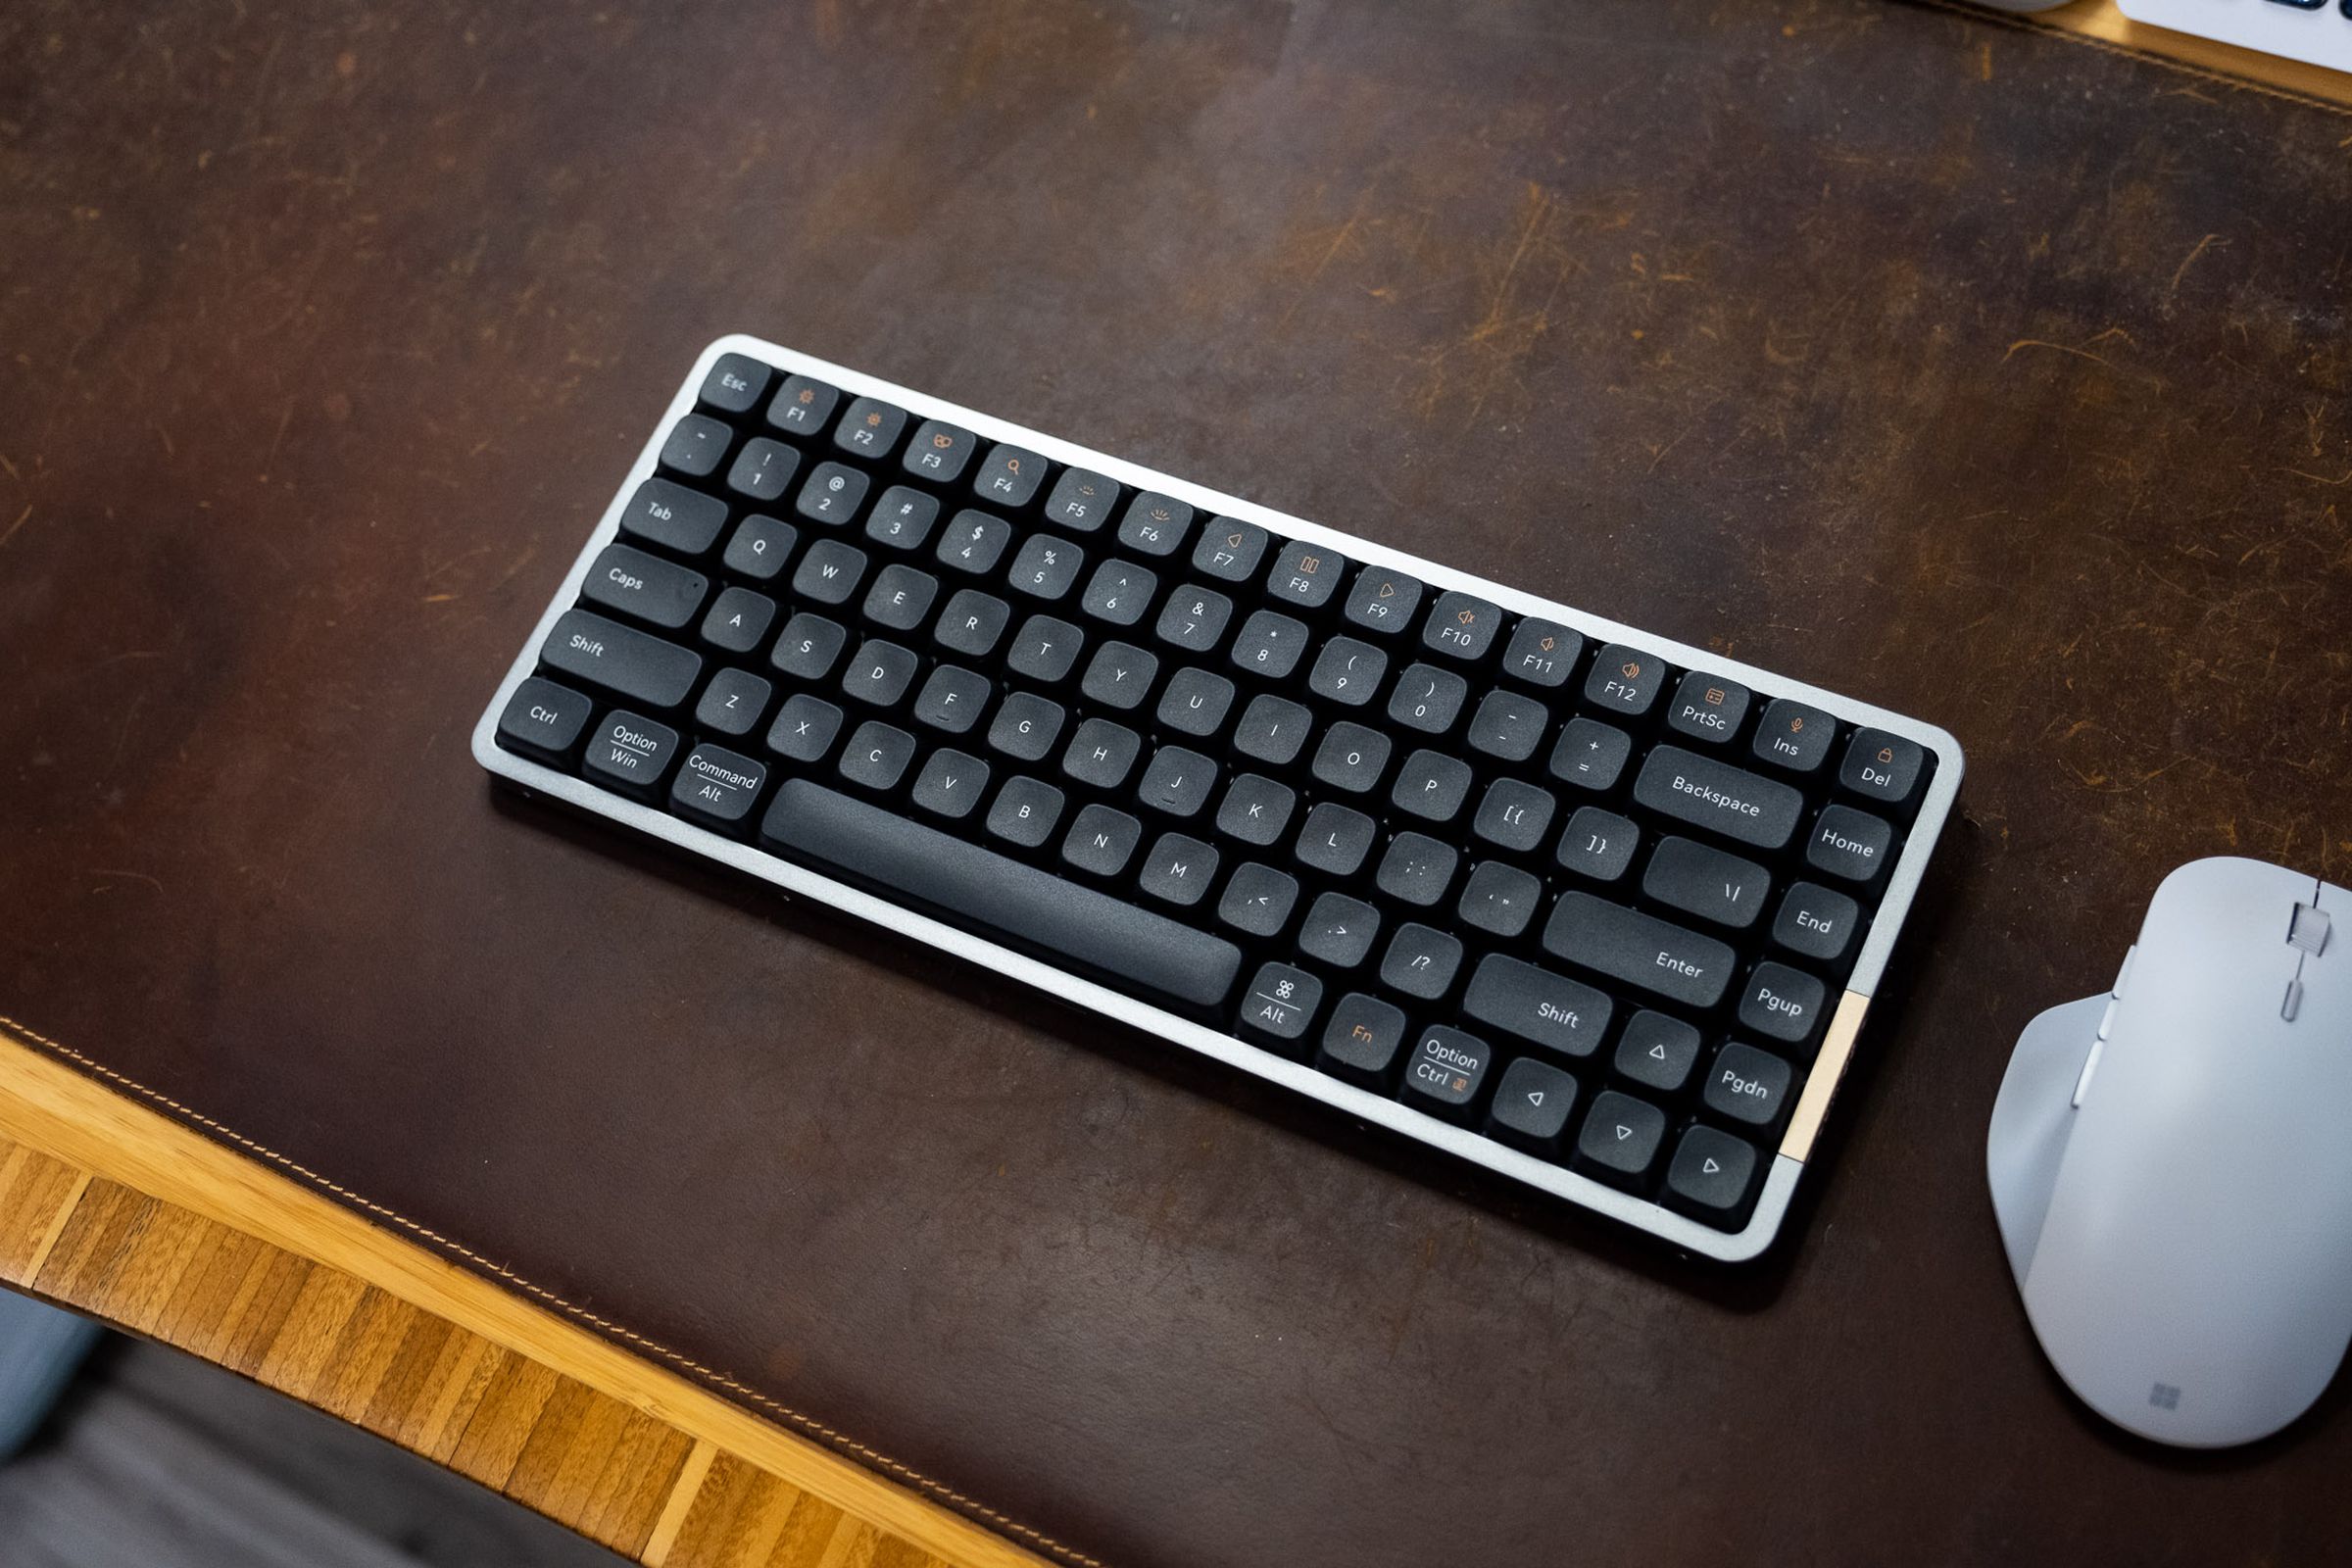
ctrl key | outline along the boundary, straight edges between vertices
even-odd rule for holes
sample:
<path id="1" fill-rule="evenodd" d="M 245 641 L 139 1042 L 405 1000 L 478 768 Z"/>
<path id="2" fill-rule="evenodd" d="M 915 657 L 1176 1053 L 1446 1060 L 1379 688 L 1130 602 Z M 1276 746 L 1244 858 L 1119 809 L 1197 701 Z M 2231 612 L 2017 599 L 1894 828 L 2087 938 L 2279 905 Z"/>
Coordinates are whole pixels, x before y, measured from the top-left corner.
<path id="1" fill-rule="evenodd" d="M 536 675 L 519 683 L 502 713 L 495 734 L 499 747 L 558 766 L 565 765 L 575 752 L 593 707 L 588 698 Z"/>
<path id="2" fill-rule="evenodd" d="M 1408 1058 L 1400 1096 L 1406 1103 L 1430 1113 L 1454 1120 L 1463 1119 L 1480 1090 L 1494 1056 L 1491 1046 L 1463 1031 L 1446 1026 L 1435 1026 L 1425 1031 Z"/>

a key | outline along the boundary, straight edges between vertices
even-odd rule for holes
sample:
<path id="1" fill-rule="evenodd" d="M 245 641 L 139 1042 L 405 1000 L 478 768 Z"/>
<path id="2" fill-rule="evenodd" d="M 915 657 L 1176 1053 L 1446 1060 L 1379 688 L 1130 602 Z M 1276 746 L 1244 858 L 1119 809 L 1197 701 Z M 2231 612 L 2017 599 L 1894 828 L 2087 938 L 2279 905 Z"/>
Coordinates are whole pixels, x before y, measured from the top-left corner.
<path id="1" fill-rule="evenodd" d="M 1340 722 L 1326 729 L 1311 767 L 1312 776 L 1319 782 L 1351 796 L 1367 794 L 1379 785 L 1392 747 L 1389 738 L 1382 733 L 1351 722 Z"/>
<path id="2" fill-rule="evenodd" d="M 1162 833 L 1147 854 L 1139 877 L 1140 890 L 1147 896 L 1179 907 L 1189 907 L 1204 898 L 1217 870 L 1219 855 L 1211 846 L 1180 833 Z"/>
<path id="3" fill-rule="evenodd" d="M 1334 878 L 1351 877 L 1367 857 L 1375 834 L 1375 822 L 1363 813 L 1328 802 L 1312 806 L 1303 824 L 1294 852 L 1301 862 Z"/>
<path id="4" fill-rule="evenodd" d="M 1053 753 L 1067 717 L 1063 707 L 1036 694 L 1016 691 L 1008 695 L 992 724 L 988 739 L 991 749 L 1019 761 L 1033 763 L 1041 761 Z"/>
<path id="5" fill-rule="evenodd" d="M 1098 717 L 1088 717 L 1079 724 L 1063 757 L 1062 773 L 1084 787 L 1106 791 L 1120 787 L 1132 769 L 1141 749 L 1141 739 L 1134 731 Z"/>
<path id="6" fill-rule="evenodd" d="M 1281 548 L 1265 581 L 1265 592 L 1271 601 L 1311 611 L 1319 608 L 1330 599 L 1348 564 L 1334 551 L 1295 539 Z"/>
<path id="7" fill-rule="evenodd" d="M 775 600 L 742 587 L 728 587 L 712 603 L 700 627 L 700 639 L 723 653 L 739 657 L 752 654 L 762 645 L 778 612 Z"/>
<path id="8" fill-rule="evenodd" d="M 943 564 L 979 575 L 992 571 L 1011 540 L 1011 525 L 1002 517 L 972 508 L 957 512 L 943 531 L 934 557 Z"/>
<path id="9" fill-rule="evenodd" d="M 1709 745 L 1721 745 L 1733 739 L 1744 718 L 1751 698 L 1747 688 L 1723 678 L 1694 671 L 1685 675 L 1668 707 L 1667 727 L 1675 732 Z"/>
<path id="10" fill-rule="evenodd" d="M 1876 729 L 1857 730 L 1847 748 L 1838 772 L 1839 787 L 1881 808 L 1899 810 L 1910 804 L 1924 770 L 1925 751 L 1912 741 Z"/>
<path id="11" fill-rule="evenodd" d="M 1405 1036 L 1406 1020 L 1402 1012 L 1392 1004 L 1361 993 L 1348 993 L 1335 1004 L 1316 1053 L 1315 1063 L 1322 1070 L 1366 1088 L 1384 1088 L 1395 1066 Z"/>
<path id="12" fill-rule="evenodd" d="M 1793 773 L 1810 773 L 1818 770 L 1827 760 L 1836 736 L 1837 724 L 1826 712 L 1788 699 L 1778 699 L 1766 706 L 1749 749 L 1756 758 Z"/>
<path id="13" fill-rule="evenodd" d="M 732 439 L 733 432 L 727 424 L 706 416 L 690 414 L 679 418 L 672 428 L 660 453 L 659 462 L 663 468 L 694 478 L 705 478 L 716 470 Z"/>
<path id="14" fill-rule="evenodd" d="M 978 438 L 970 431 L 934 419 L 922 421 L 916 429 L 902 458 L 902 468 L 908 475 L 930 483 L 951 484 L 959 478 L 977 448 Z"/>
<path id="15" fill-rule="evenodd" d="M 1283 784 L 1254 773 L 1242 773 L 1234 779 L 1220 805 L 1215 824 L 1221 834 L 1260 848 L 1272 846 L 1284 836 L 1295 808 L 1296 794 Z"/>
<path id="16" fill-rule="evenodd" d="M 1448 845 L 1419 833 L 1410 831 L 1398 834 L 1389 846 L 1375 878 L 1377 888 L 1385 895 L 1415 906 L 1434 907 L 1446 896 L 1458 861 L 1458 853 Z"/>
<path id="17" fill-rule="evenodd" d="M 1098 531 L 1112 513 L 1121 491 L 1116 481 L 1088 470 L 1072 468 L 1062 472 L 1047 502 L 1044 514 L 1049 523 L 1074 533 L 1086 534 Z"/>
<path id="18" fill-rule="evenodd" d="M 845 605 L 857 592 L 868 562 L 863 552 L 838 539 L 820 537 L 809 546 L 792 579 L 793 594 L 805 601 L 829 606 Z"/>
<path id="19" fill-rule="evenodd" d="M 1894 837 L 1892 828 L 1882 818 L 1841 806 L 1826 807 L 1816 823 L 1805 852 L 1805 863 L 1814 870 L 1855 884 L 1870 884 L 1882 874 L 1891 857 Z"/>
<path id="20" fill-rule="evenodd" d="M 924 622 L 941 586 L 937 577 L 901 563 L 893 562 L 877 572 L 866 596 L 862 610 L 867 619 L 887 629 L 904 632 L 914 630 Z"/>
<path id="21" fill-rule="evenodd" d="M 1739 1023 L 1749 1032 L 1801 1050 L 1810 1042 L 1824 1019 L 1828 990 L 1818 978 L 1774 961 L 1759 964 L 1746 984 L 1738 1011 Z"/>
<path id="22" fill-rule="evenodd" d="M 988 657 L 998 645 L 1009 621 L 1010 608 L 1004 601 L 971 588 L 958 589 L 950 599 L 934 628 L 934 638 L 946 651 L 976 660 Z"/>
<path id="23" fill-rule="evenodd" d="M 766 764 L 706 742 L 696 746 L 681 764 L 671 786 L 669 804 L 673 812 L 719 831 L 732 832 L 745 823 L 756 807 L 766 778 Z"/>
<path id="24" fill-rule="evenodd" d="M 1388 659 L 1382 651 L 1351 637 L 1340 636 L 1326 639 L 1309 673 L 1308 690 L 1321 699 L 1349 707 L 1361 707 L 1371 701 L 1387 668 Z"/>
<path id="25" fill-rule="evenodd" d="M 586 727 L 593 706 L 588 697 L 537 676 L 520 681 L 502 712 L 497 732 L 497 744 L 507 749 L 558 766 L 565 765 Z"/>
<path id="26" fill-rule="evenodd" d="M 802 460 L 798 451 L 784 443 L 761 436 L 747 441 L 729 469 L 727 489 L 753 505 L 766 505 L 786 495 Z"/>
<path id="27" fill-rule="evenodd" d="M 1622 730 L 1580 715 L 1567 723 L 1549 760 L 1548 772 L 1562 782 L 1590 791 L 1604 792 L 1613 788 L 1632 753 L 1632 738 Z"/>
<path id="28" fill-rule="evenodd" d="M 1433 823 L 1452 822 L 1464 807 L 1472 780 L 1470 766 L 1456 759 L 1426 749 L 1417 749 L 1404 760 L 1391 792 L 1392 803 L 1399 809 Z"/>
<path id="29" fill-rule="evenodd" d="M 608 713 L 587 744 L 582 769 L 591 782 L 642 799 L 652 799 L 678 754 L 681 740 L 674 729 L 630 711 L 615 710 Z"/>
<path id="30" fill-rule="evenodd" d="M 699 400 L 702 405 L 725 415 L 738 415 L 750 412 L 764 393 L 773 373 L 770 368 L 742 355 L 730 353 L 717 357 L 700 388 Z"/>
<path id="31" fill-rule="evenodd" d="M 1693 1125 L 1684 1132 L 1669 1166 L 1664 1197 L 1667 1204 L 1707 1223 L 1725 1226 L 1743 1206 L 1759 1156 L 1753 1146 L 1740 1139 L 1706 1125 Z"/>
<path id="32" fill-rule="evenodd" d="M 1141 840 L 1142 826 L 1136 818 L 1102 804 L 1084 806 L 1077 815 L 1061 849 L 1062 863 L 1099 878 L 1116 877 L 1126 866 Z"/>
<path id="33" fill-rule="evenodd" d="M 1422 662 L 1409 665 L 1398 678 L 1387 710 L 1391 720 L 1427 734 L 1442 735 L 1449 730 L 1458 717 L 1467 696 L 1467 684 L 1460 675 Z"/>
<path id="34" fill-rule="evenodd" d="M 1860 907 L 1851 898 L 1810 882 L 1800 882 L 1791 887 L 1783 900 L 1771 933 L 1775 944 L 1811 959 L 1833 964 L 1842 960 L 1850 951 L 1861 921 Z"/>
<path id="35" fill-rule="evenodd" d="M 1080 602 L 1083 613 L 1118 627 L 1134 626 L 1142 619 L 1157 588 L 1155 573 L 1126 561 L 1112 560 L 1102 563 L 1089 580 Z"/>
<path id="36" fill-rule="evenodd" d="M 1048 466 L 1047 460 L 1034 453 L 1002 442 L 991 449 L 974 473 L 971 490 L 979 499 L 1009 511 L 1018 511 L 1027 506 L 1039 489 Z"/>
<path id="37" fill-rule="evenodd" d="M 589 602 L 666 629 L 682 628 L 700 608 L 710 582 L 702 573 L 623 545 L 609 545 L 593 563 L 582 588 L 582 597 Z"/>
<path id="38" fill-rule="evenodd" d="M 1465 737 L 1472 750 L 1506 762 L 1520 762 L 1532 758 L 1549 726 L 1549 714 L 1542 704 L 1520 693 L 1498 690 L 1488 693 L 1472 717 Z"/>
<path id="39" fill-rule="evenodd" d="M 589 611 L 571 610 L 560 616 L 542 648 L 541 658 L 552 669 L 625 701 L 661 710 L 678 708 L 701 674 L 704 660 L 698 653 L 658 639 Z"/>
<path id="40" fill-rule="evenodd" d="M 1129 504 L 1116 534 L 1121 547 L 1145 558 L 1167 557 L 1181 551 L 1188 538 L 1194 513 L 1189 505 L 1156 492 L 1142 492 Z"/>
<path id="41" fill-rule="evenodd" d="M 1221 733 L 1236 694 L 1232 681 L 1194 666 L 1175 670 L 1163 692 L 1156 713 L 1157 721 L 1168 730 L 1196 738 L 1207 738 Z"/>
<path id="42" fill-rule="evenodd" d="M 787 760 L 806 766 L 819 763 L 829 752 L 844 720 L 843 711 L 834 705 L 805 692 L 788 698 L 770 728 L 766 742 L 767 749 Z"/>
<path id="43" fill-rule="evenodd" d="M 728 509 L 723 502 L 662 478 L 653 478 L 642 482 L 621 514 L 618 526 L 622 534 L 651 542 L 680 555 L 699 556 L 710 549 L 726 523 Z"/>
<path id="44" fill-rule="evenodd" d="M 1494 1059 L 1493 1049 L 1482 1040 L 1459 1029 L 1440 1025 L 1424 1030 L 1407 1057 L 1399 1095 L 1409 1105 L 1455 1121 L 1465 1118 Z"/>
<path id="45" fill-rule="evenodd" d="M 799 541 L 799 530 L 791 524 L 763 514 L 756 514 L 745 516 L 733 531 L 722 559 L 725 568 L 734 575 L 764 582 L 781 573 Z"/>
<path id="46" fill-rule="evenodd" d="M 1794 1076 L 1788 1061 L 1737 1041 L 1723 1047 L 1710 1065 L 1700 1098 L 1704 1107 L 1725 1119 L 1766 1129 L 1779 1122 Z"/>
<path id="47" fill-rule="evenodd" d="M 1758 775 L 1710 756 L 1703 756 L 1674 745 L 1660 745 L 1649 754 L 1637 780 L 1633 796 L 1638 804 L 1658 813 L 1766 851 L 1777 851 L 1788 843 L 1795 830 L 1804 805 L 1802 794 L 1788 784 Z"/>
<path id="48" fill-rule="evenodd" d="M 1245 583 L 1255 576 L 1270 538 L 1262 527 L 1222 516 L 1210 519 L 1193 553 L 1193 569 L 1212 578 L 1230 583 Z"/>
<path id="49" fill-rule="evenodd" d="M 841 394 L 836 388 L 804 375 L 790 375 L 782 381 L 768 407 L 766 417 L 769 426 L 804 440 L 821 433 L 839 405 Z"/>
<path id="50" fill-rule="evenodd" d="M 751 733 L 762 719 L 773 689 L 768 681 L 742 669 L 724 667 L 715 673 L 696 706 L 696 724 L 699 729 L 737 738 Z"/>
<path id="51" fill-rule="evenodd" d="M 1247 862 L 1236 869 L 1219 904 L 1218 918 L 1222 923 L 1249 936 L 1269 940 L 1283 931 L 1299 893 L 1298 883 L 1287 874 L 1256 862 Z"/>
<path id="52" fill-rule="evenodd" d="M 1026 538 L 1015 556 L 1006 580 L 1015 591 L 1049 603 L 1063 599 L 1074 585 L 1085 559 L 1077 547 L 1050 535 L 1038 534 Z"/>
<path id="53" fill-rule="evenodd" d="M 1581 635 L 1554 622 L 1533 617 L 1521 618 L 1505 650 L 1502 662 L 1502 674 L 1541 689 L 1555 689 L 1566 682 L 1582 651 Z"/>
<path id="54" fill-rule="evenodd" d="M 1587 1057 L 1595 1051 L 1611 1019 L 1613 1004 L 1604 992 L 1503 955 L 1492 954 L 1481 959 L 1464 997 L 1463 1009 L 1468 1016 L 1515 1038 L 1571 1057 Z"/>
<path id="55" fill-rule="evenodd" d="M 986 826 L 989 835 L 1025 850 L 1038 850 L 1050 841 L 1063 811 L 1065 798 L 1060 790 L 1027 775 L 1009 779 L 991 808 Z"/>
<path id="56" fill-rule="evenodd" d="M 913 715 L 918 723 L 948 735 L 965 735 L 977 724 L 993 693 L 993 684 L 984 676 L 960 666 L 940 663 L 928 674 L 913 706 Z"/>
<path id="57" fill-rule="evenodd" d="M 900 484 L 885 490 L 875 503 L 863 530 L 867 538 L 884 547 L 908 552 L 920 549 L 929 538 L 942 510 L 939 498 Z"/>
<path id="58" fill-rule="evenodd" d="M 1178 746 L 1163 746 L 1154 753 L 1137 792 L 1140 803 L 1176 818 L 1193 818 L 1205 808 L 1217 780 L 1217 765 L 1203 755 Z"/>
<path id="59" fill-rule="evenodd" d="M 1235 729 L 1234 748 L 1244 756 L 1276 768 L 1286 766 L 1301 752 L 1311 727 L 1311 716 L 1306 709 L 1288 700 L 1262 694 L 1252 699 Z"/>
<path id="60" fill-rule="evenodd" d="M 1366 566 L 1357 576 L 1344 611 L 1345 619 L 1369 632 L 1391 636 L 1403 632 L 1411 623 L 1424 592 L 1424 584 L 1406 574 L 1382 566 Z"/>
<path id="61" fill-rule="evenodd" d="M 1555 1156 L 1575 1106 L 1579 1089 L 1575 1078 L 1556 1067 L 1529 1056 L 1511 1060 L 1497 1083 L 1489 1117 L 1488 1130 L 1502 1141 L 1547 1157 Z"/>
<path id="62" fill-rule="evenodd" d="M 841 624 L 805 611 L 790 617 L 778 638 L 769 662 L 777 672 L 800 682 L 810 683 L 826 679 L 847 645 L 847 631 Z"/>
<path id="63" fill-rule="evenodd" d="M 1545 840 L 1556 803 L 1547 792 L 1519 780 L 1501 777 L 1490 785 L 1473 819 L 1473 833 L 1482 840 L 1517 854 L 1531 854 Z"/>
<path id="64" fill-rule="evenodd" d="M 1152 653 L 1115 640 L 1101 644 L 1089 663 L 1080 687 L 1082 698 L 1102 709 L 1120 711 L 1134 710 L 1147 701 L 1157 678 L 1158 659 Z"/>
<path id="65" fill-rule="evenodd" d="M 1265 679 L 1277 681 L 1288 679 L 1301 658 L 1309 636 L 1305 625 L 1292 616 L 1261 609 L 1249 615 L 1235 641 L 1230 660 L 1235 666 Z"/>
<path id="66" fill-rule="evenodd" d="M 987 789 L 991 770 L 985 762 L 958 751 L 944 748 L 933 753 L 920 769 L 910 797 L 915 808 L 947 820 L 960 820 L 976 809 Z"/>
<path id="67" fill-rule="evenodd" d="M 1473 663 L 1483 660 L 1492 648 L 1503 617 L 1499 608 L 1462 592 L 1448 591 L 1439 596 L 1424 626 L 1423 646 L 1457 661 Z"/>
<path id="68" fill-rule="evenodd" d="M 895 708 L 903 700 L 920 663 L 917 656 L 904 647 L 881 639 L 867 639 L 850 661 L 840 685 L 844 695 L 857 702 L 883 709 Z"/>
<path id="69" fill-rule="evenodd" d="M 1619 1186 L 1640 1186 L 1647 1176 L 1657 1157 L 1666 1128 L 1665 1114 L 1654 1105 L 1613 1089 L 1595 1095 L 1577 1141 L 1573 1169 Z"/>
<path id="70" fill-rule="evenodd" d="M 1401 926 L 1386 951 L 1379 974 L 1384 985 L 1396 993 L 1426 1001 L 1439 1000 L 1449 989 L 1462 957 L 1462 946 L 1456 939 L 1423 924 L 1409 922 Z"/>
<path id="71" fill-rule="evenodd" d="M 1594 807 L 1580 807 L 1571 817 L 1557 847 L 1555 858 L 1562 868 L 1597 882 L 1612 882 L 1625 875 L 1641 840 L 1638 825 L 1622 815 Z"/>
<path id="72" fill-rule="evenodd" d="M 1562 893 L 1543 936 L 1543 947 L 1554 956 L 1695 1008 L 1711 1008 L 1729 989 L 1737 955 L 1725 944 L 1581 892 Z"/>
<path id="73" fill-rule="evenodd" d="M 1369 905 L 1338 893 L 1326 892 L 1318 897 L 1305 917 L 1298 934 L 1299 950 L 1307 956 L 1334 968 L 1353 968 L 1368 956 L 1380 925 L 1379 913 Z"/>
<path id="74" fill-rule="evenodd" d="M 1650 1009 L 1641 1009 L 1628 1019 L 1614 1055 L 1614 1070 L 1621 1076 L 1665 1095 L 1679 1093 L 1690 1080 L 1700 1051 L 1701 1035 L 1689 1023 Z"/>
<path id="75" fill-rule="evenodd" d="M 1542 883 L 1527 872 L 1502 862 L 1488 860 L 1475 864 L 1457 906 L 1457 918 L 1476 929 L 1505 940 L 1518 936 L 1532 918 L 1542 895 Z"/>
<path id="76" fill-rule="evenodd" d="M 1770 873 L 1757 863 L 1672 834 L 1659 842 L 1642 881 L 1644 894 L 1655 902 L 1732 929 L 1742 930 L 1753 924 L 1764 906 L 1771 887 Z"/>
<path id="77" fill-rule="evenodd" d="M 888 457 L 896 448 L 908 420 L 906 412 L 873 398 L 859 397 L 851 403 L 833 432 L 833 443 L 836 449 L 868 462 L 878 462 Z"/>

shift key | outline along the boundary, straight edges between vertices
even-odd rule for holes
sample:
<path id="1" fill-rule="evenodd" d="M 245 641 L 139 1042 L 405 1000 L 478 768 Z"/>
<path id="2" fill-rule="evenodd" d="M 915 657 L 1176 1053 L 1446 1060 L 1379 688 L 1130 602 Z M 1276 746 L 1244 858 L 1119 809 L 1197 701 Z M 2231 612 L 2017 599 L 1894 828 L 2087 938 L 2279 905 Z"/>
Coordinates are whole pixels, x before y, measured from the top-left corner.
<path id="1" fill-rule="evenodd" d="M 541 658 L 551 667 L 636 704 L 659 710 L 678 708 L 699 677 L 703 662 L 700 655 L 588 612 L 572 609 L 560 617 L 543 648 Z"/>
<path id="2" fill-rule="evenodd" d="M 1544 934 L 1543 946 L 1552 956 L 1694 1008 L 1710 1008 L 1724 997 L 1737 960 L 1733 950 L 1723 943 L 1578 891 L 1561 895 Z"/>

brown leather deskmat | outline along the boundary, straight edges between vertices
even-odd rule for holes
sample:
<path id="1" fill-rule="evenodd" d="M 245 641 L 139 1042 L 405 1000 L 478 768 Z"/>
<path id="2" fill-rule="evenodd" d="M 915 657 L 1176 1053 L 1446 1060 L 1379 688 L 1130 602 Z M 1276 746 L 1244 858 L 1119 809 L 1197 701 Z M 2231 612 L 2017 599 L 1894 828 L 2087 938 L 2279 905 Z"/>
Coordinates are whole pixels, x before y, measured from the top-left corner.
<path id="1" fill-rule="evenodd" d="M 2069 1402 L 2023 1323 L 1984 1193 L 1982 1139 L 2007 1050 L 2033 1011 L 2106 986 L 2164 869 L 2231 849 L 2340 876 L 2352 859 L 2352 118 L 1951 12 L 1852 0 L 1353 8 L 1175 6 L 157 8 L 28 1 L 0 14 L 0 1012 L 626 1332 L 1110 1565 L 1933 1558 L 2309 1559 L 2352 1526 L 2346 1395 L 2254 1453 L 2194 1458 L 2124 1444 Z M 741 328 L 1947 725 L 1971 752 L 1963 806 L 1787 1252 L 1758 1271 L 1712 1276 L 1007 985 L 490 789 L 466 732 L 696 350 Z"/>

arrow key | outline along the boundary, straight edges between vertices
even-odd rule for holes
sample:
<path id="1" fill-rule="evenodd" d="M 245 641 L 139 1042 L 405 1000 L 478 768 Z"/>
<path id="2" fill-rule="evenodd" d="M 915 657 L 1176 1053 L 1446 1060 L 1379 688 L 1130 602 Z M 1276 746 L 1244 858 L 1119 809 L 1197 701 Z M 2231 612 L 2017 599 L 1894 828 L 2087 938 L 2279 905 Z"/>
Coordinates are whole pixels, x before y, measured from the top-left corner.
<path id="1" fill-rule="evenodd" d="M 1500 1080 L 1490 1113 L 1489 1131 L 1497 1138 L 1547 1157 L 1556 1157 L 1577 1098 L 1578 1084 L 1570 1074 L 1538 1059 L 1523 1057 L 1511 1062 Z"/>
<path id="2" fill-rule="evenodd" d="M 1638 1187 L 1643 1184 L 1654 1164 L 1665 1133 L 1666 1117 L 1658 1107 L 1616 1091 L 1604 1091 L 1595 1098 L 1578 1140 L 1574 1165 L 1578 1171 L 1617 1186 Z"/>
<path id="3" fill-rule="evenodd" d="M 1664 1195 L 1666 1203 L 1702 1221 L 1731 1228 L 1745 1205 L 1758 1162 L 1755 1147 L 1740 1139 L 1705 1125 L 1694 1125 L 1684 1133 L 1670 1166 Z"/>

